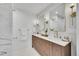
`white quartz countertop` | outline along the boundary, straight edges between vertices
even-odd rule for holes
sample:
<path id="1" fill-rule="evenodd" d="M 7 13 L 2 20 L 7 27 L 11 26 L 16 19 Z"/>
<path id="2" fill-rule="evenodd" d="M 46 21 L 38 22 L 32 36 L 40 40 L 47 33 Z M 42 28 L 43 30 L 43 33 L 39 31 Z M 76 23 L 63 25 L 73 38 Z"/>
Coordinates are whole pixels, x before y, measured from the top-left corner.
<path id="1" fill-rule="evenodd" d="M 41 38 L 45 40 L 47 40 L 51 42 L 55 43 L 59 45 L 64 46 L 68 45 L 70 42 L 66 42 L 61 40 L 61 39 L 56 38 L 50 39 L 47 37 L 42 36 L 39 34 L 32 34 L 35 36 Z"/>

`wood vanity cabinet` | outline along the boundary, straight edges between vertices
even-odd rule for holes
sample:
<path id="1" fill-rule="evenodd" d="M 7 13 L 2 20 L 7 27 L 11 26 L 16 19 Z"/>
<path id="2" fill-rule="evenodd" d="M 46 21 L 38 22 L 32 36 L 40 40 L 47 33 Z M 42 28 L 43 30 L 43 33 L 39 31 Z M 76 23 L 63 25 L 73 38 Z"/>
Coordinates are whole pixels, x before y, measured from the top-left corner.
<path id="1" fill-rule="evenodd" d="M 53 43 L 50 43 L 50 56 L 71 56 L 71 43 L 70 43 L 66 46 L 61 46 L 57 44 Z"/>
<path id="2" fill-rule="evenodd" d="M 55 43 L 51 42 L 47 40 L 45 40 L 41 38 L 37 37 L 33 35 L 32 36 L 32 47 L 35 48 L 38 53 L 43 56 L 70 56 L 71 54 L 71 43 L 70 43 L 66 46 L 61 46 Z"/>

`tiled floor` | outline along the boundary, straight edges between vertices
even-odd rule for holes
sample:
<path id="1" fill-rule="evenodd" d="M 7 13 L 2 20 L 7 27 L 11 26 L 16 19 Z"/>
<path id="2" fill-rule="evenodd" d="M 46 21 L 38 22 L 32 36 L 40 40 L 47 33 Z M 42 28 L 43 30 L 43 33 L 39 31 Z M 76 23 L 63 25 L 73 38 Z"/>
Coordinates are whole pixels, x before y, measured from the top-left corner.
<path id="1" fill-rule="evenodd" d="M 33 48 L 32 47 L 28 47 L 27 42 L 26 41 L 22 41 L 16 40 L 14 41 L 13 42 L 13 48 L 12 55 L 15 56 L 40 56 L 37 51 Z"/>
<path id="2" fill-rule="evenodd" d="M 23 49 L 18 49 L 14 51 L 14 56 L 40 56 L 37 51 L 33 48 L 21 48 Z"/>

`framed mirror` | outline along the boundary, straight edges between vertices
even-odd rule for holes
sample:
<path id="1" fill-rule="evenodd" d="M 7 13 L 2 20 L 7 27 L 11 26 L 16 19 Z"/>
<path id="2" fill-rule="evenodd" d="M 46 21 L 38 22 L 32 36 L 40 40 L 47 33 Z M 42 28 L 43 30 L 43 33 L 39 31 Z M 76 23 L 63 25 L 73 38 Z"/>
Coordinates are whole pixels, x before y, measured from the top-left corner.
<path id="1" fill-rule="evenodd" d="M 49 25 L 53 27 L 49 27 L 55 31 L 59 32 L 63 32 L 66 31 L 66 25 L 65 12 L 65 5 L 64 4 L 60 4 L 60 5 L 56 7 L 56 8 L 51 10 L 50 13 L 50 18 L 51 22 L 50 21 L 51 24 Z"/>

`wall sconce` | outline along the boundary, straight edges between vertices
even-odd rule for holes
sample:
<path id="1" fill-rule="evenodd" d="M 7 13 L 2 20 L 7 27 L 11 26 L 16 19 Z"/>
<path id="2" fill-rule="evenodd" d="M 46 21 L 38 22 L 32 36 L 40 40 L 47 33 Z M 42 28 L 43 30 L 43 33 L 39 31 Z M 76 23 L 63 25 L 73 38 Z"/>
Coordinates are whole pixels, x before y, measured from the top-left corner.
<path id="1" fill-rule="evenodd" d="M 73 17 L 76 17 L 76 11 L 74 11 L 74 7 L 77 7 L 73 4 L 72 3 L 70 7 L 71 9 L 71 15 L 70 15 L 72 18 L 72 26 L 73 24 Z"/>

